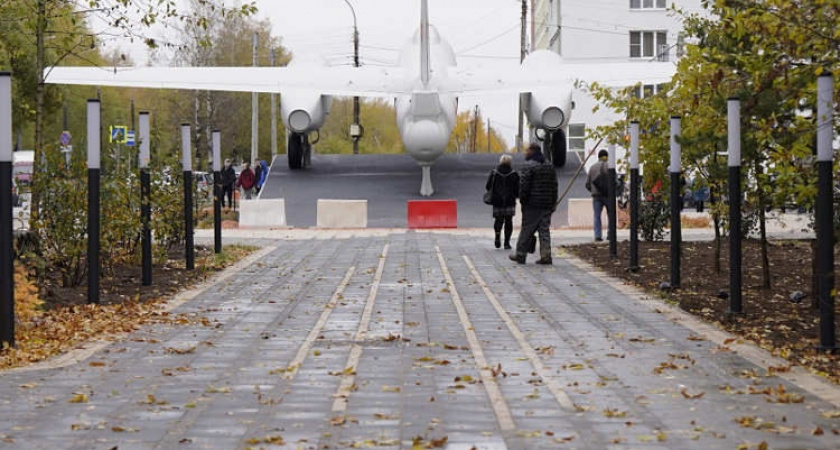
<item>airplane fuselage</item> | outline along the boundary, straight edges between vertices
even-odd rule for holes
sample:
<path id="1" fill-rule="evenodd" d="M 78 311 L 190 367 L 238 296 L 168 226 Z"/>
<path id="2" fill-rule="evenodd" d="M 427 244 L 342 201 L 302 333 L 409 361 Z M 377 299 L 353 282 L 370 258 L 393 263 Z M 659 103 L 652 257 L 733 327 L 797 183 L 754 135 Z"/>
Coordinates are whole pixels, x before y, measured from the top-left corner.
<path id="1" fill-rule="evenodd" d="M 421 78 L 420 55 L 422 49 L 419 30 L 403 47 L 398 64 L 405 69 L 405 74 L 418 74 L 416 80 L 411 81 L 416 88 L 410 96 L 399 96 L 395 102 L 396 116 L 402 140 L 407 152 L 422 166 L 430 166 L 445 150 L 457 119 L 457 100 L 454 96 L 440 93 L 437 88 L 438 80 L 447 73 L 447 68 L 456 65 L 455 55 L 450 45 L 444 41 L 433 27 L 429 27 L 430 76 L 425 86 Z"/>

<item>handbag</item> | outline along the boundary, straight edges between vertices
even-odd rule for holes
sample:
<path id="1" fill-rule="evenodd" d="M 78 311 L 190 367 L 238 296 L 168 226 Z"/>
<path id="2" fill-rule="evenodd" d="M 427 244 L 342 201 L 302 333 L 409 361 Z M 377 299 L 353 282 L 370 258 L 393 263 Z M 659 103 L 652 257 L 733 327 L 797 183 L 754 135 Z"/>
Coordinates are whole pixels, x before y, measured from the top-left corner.
<path id="1" fill-rule="evenodd" d="M 493 190 L 495 179 L 495 170 L 492 175 L 491 188 L 485 191 L 484 195 L 483 196 L 483 202 L 488 205 L 493 205 Z"/>

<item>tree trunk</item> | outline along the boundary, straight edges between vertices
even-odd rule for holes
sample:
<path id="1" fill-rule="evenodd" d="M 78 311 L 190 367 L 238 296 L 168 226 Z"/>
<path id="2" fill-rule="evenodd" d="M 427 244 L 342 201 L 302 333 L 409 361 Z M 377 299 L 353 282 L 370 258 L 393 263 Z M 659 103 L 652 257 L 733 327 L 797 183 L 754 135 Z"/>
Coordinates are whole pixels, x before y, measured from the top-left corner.
<path id="1" fill-rule="evenodd" d="M 721 272 L 722 235 L 721 230 L 720 215 L 716 208 L 712 206 L 714 210 L 712 214 L 715 235 L 714 242 L 714 255 L 715 259 L 714 264 L 714 269 L 717 274 Z M 713 206 L 714 205 L 715 197 L 713 195 L 710 200 Z"/>
<path id="2" fill-rule="evenodd" d="M 758 202 L 759 225 L 760 235 L 761 260 L 762 268 L 762 288 L 766 289 L 770 289 L 771 285 L 769 263 L 768 248 L 768 244 L 766 232 L 766 218 L 765 209 L 766 201 L 765 194 L 760 182 L 761 176 L 763 172 L 760 164 L 756 159 L 755 163 L 756 179 L 756 191 Z"/>
<path id="3" fill-rule="evenodd" d="M 36 69 L 37 75 L 36 98 L 34 151 L 32 195 L 31 200 L 31 214 L 34 218 L 38 218 L 38 210 L 40 194 L 38 175 L 42 170 L 40 164 L 44 156 L 43 136 L 44 132 L 45 95 L 44 71 L 46 66 L 45 39 L 47 24 L 46 0 L 37 0 L 36 35 Z"/>
<path id="4" fill-rule="evenodd" d="M 818 274 L 819 272 L 817 239 L 811 239 L 810 241 L 812 253 L 811 280 L 812 287 L 811 290 L 811 307 L 815 310 L 819 311 L 819 278 Z"/>

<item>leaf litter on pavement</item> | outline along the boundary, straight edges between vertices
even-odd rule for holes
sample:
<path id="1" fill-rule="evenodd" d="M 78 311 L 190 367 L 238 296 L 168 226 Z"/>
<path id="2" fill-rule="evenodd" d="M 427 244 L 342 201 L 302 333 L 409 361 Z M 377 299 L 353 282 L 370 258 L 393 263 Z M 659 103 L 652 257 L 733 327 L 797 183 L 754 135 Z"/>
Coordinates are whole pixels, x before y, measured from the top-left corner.
<path id="1" fill-rule="evenodd" d="M 35 279 L 34 271 L 17 265 L 15 279 L 15 306 L 16 316 L 15 347 L 0 349 L 0 370 L 24 366 L 43 361 L 74 349 L 87 342 L 98 340 L 114 340 L 145 325 L 162 324 L 184 325 L 194 323 L 210 327 L 219 325 L 195 315 L 172 314 L 167 311 L 167 297 L 192 287 L 213 273 L 230 266 L 254 251 L 254 247 L 228 246 L 220 257 L 213 254 L 211 249 L 197 249 L 196 270 L 190 271 L 178 267 L 177 261 L 166 263 L 166 278 L 160 275 L 154 280 L 162 280 L 141 292 L 139 276 L 134 277 L 136 283 L 106 278 L 102 280 L 103 290 L 100 304 L 80 303 L 78 299 L 86 297 L 87 285 L 76 288 L 46 288 Z M 123 272 L 140 272 L 140 267 L 123 268 Z M 90 367 L 103 367 L 92 363 Z M 182 349 L 169 349 L 175 352 Z"/>

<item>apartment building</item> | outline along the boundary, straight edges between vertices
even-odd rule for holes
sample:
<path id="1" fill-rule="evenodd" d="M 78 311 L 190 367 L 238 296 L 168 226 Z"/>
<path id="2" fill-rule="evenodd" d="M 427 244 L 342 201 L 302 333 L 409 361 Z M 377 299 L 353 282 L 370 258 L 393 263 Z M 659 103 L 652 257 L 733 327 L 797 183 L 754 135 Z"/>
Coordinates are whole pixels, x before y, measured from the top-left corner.
<path id="1" fill-rule="evenodd" d="M 681 18 L 673 9 L 690 13 L 703 11 L 699 0 L 531 0 L 531 49 L 549 49 L 561 55 L 565 61 L 597 64 L 612 62 L 645 61 L 671 62 L 680 57 L 682 48 L 682 27 Z M 603 108 L 596 113 L 591 112 L 596 100 L 577 90 L 574 94 L 575 108 L 567 131 L 569 150 L 591 149 L 595 142 L 585 140 L 586 129 L 613 122 L 618 119 L 616 114 Z M 636 95 L 649 95 L 659 88 L 653 84 L 644 84 L 637 90 Z"/>

